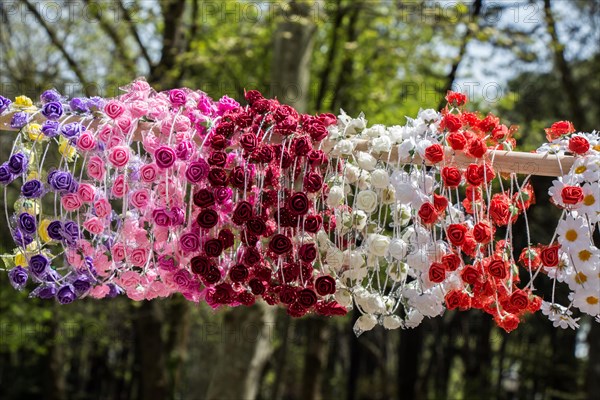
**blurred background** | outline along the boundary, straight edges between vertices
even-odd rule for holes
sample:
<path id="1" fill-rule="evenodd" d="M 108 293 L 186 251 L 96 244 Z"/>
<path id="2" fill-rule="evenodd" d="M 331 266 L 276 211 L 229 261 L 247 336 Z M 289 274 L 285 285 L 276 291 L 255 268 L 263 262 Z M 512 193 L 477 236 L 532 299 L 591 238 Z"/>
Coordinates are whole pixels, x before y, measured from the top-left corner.
<path id="1" fill-rule="evenodd" d="M 142 75 L 158 90 L 186 86 L 203 90 L 216 99 L 225 94 L 243 101 L 243 89 L 258 89 L 308 113 L 345 111 L 354 116 L 363 111 L 370 123 L 404 124 L 404 116 L 415 116 L 420 108 L 441 108 L 446 91 L 451 88 L 469 94 L 472 109 L 497 113 L 504 124 L 520 126 L 517 136 L 522 150 L 531 150 L 544 141 L 543 129 L 558 120 L 570 120 L 581 132 L 600 127 L 600 3 L 596 0 L 355 1 L 204 1 L 198 0 L 20 1 L 0 0 L 0 95 L 11 98 L 24 94 L 36 99 L 44 89 L 55 88 L 67 96 L 99 95 L 106 97 L 117 96 L 119 87 Z M 385 331 L 381 326 L 356 338 L 351 330 L 356 314 L 334 319 L 310 317 L 292 320 L 280 309 L 261 307 L 217 311 L 176 298 L 137 304 L 127 299 L 79 301 L 67 306 L 31 299 L 11 288 L 5 273 L 0 274 L 0 399 L 537 399 L 593 399 L 600 393 L 600 325 L 582 317 L 580 331 L 555 329 L 541 314 L 529 318 L 511 335 L 496 328 L 490 317 L 479 312 L 449 313 L 409 331 Z M 539 203 L 528 215 L 533 236 L 547 244 L 558 219 L 558 210 L 548 204 L 547 190 L 553 179 L 537 177 L 532 180 Z M 1 134 L 0 159 L 7 159 L 14 133 Z M 13 251 L 9 231 L 2 222 L 0 252 Z M 515 238 L 517 257 L 526 242 L 524 237 Z M 8 188 L 9 208 L 16 197 L 15 188 Z M 540 283 L 541 294 L 551 289 Z"/>

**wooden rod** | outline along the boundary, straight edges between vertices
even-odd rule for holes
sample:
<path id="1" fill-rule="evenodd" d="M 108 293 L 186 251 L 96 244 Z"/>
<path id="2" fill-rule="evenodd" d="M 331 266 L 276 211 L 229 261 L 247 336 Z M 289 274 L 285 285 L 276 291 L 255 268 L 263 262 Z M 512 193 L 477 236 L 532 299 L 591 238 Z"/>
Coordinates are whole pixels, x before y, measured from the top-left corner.
<path id="1" fill-rule="evenodd" d="M 487 161 L 491 162 L 496 172 L 555 177 L 568 173 L 575 161 L 575 157 L 511 151 L 489 150 L 485 157 Z M 446 151 L 446 160 L 461 169 L 476 161 L 460 152 L 455 152 L 447 146 Z M 0 131 L 18 131 L 10 126 L 13 113 L 6 113 L 0 116 Z M 398 162 L 398 148 L 396 145 L 392 150 L 390 155 L 383 153 L 374 155 L 379 159 L 392 162 Z M 82 118 L 70 117 L 67 122 L 81 121 L 85 123 L 91 122 L 90 127 L 95 128 L 99 125 L 100 119 L 93 117 Z M 355 151 L 369 151 L 369 141 L 364 140 L 355 141 Z M 44 123 L 45 118 L 39 113 L 34 117 L 32 122 Z M 151 123 L 143 123 L 137 130 L 150 129 Z M 412 162 L 421 163 L 421 158 L 416 154 L 412 159 Z M 399 162 L 410 163 L 411 159 L 405 159 Z M 134 139 L 139 136 L 135 134 Z"/>

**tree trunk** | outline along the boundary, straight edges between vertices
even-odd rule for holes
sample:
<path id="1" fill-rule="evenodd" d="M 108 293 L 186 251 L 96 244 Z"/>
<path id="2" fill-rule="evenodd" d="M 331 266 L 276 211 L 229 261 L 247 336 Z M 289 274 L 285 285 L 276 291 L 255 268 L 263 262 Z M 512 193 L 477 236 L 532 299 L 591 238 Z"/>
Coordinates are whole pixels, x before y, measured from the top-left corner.
<path id="1" fill-rule="evenodd" d="M 589 346 L 589 356 L 587 370 L 586 382 L 587 398 L 595 398 L 600 392 L 600 324 L 593 321 L 591 323 L 591 329 L 588 335 L 587 341 Z"/>
<path id="2" fill-rule="evenodd" d="M 423 336 L 422 327 L 418 327 L 414 329 L 401 330 L 400 335 L 398 366 L 398 399 L 414 399 L 416 396 L 416 384 L 418 380 L 418 373 L 421 357 L 421 351 L 423 343 Z"/>
<path id="3" fill-rule="evenodd" d="M 307 338 L 307 347 L 305 351 L 303 376 L 302 381 L 302 399 L 321 399 L 321 376 L 324 370 L 328 349 L 328 340 L 330 335 L 329 320 L 324 317 L 315 316 L 306 320 Z"/>

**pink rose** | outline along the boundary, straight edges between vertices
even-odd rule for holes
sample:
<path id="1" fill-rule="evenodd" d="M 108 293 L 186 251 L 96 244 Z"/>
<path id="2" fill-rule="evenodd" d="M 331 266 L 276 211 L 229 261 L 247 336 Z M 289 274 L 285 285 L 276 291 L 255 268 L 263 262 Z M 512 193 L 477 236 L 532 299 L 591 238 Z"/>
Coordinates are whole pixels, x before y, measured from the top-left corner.
<path id="1" fill-rule="evenodd" d="M 104 198 L 98 200 L 94 203 L 94 207 L 96 215 L 101 218 L 105 218 L 107 216 L 111 214 L 112 208 L 109 202 Z"/>
<path id="2" fill-rule="evenodd" d="M 105 172 L 106 172 L 104 163 L 102 159 L 98 156 L 94 156 L 89 159 L 87 167 L 87 175 L 92 178 L 99 181 L 103 180 Z"/>
<path id="3" fill-rule="evenodd" d="M 131 89 L 132 91 L 141 92 L 145 92 L 150 90 L 151 88 L 147 81 L 141 80 L 137 80 L 131 84 Z"/>
<path id="4" fill-rule="evenodd" d="M 143 132 L 142 140 L 142 144 L 147 153 L 154 153 L 158 147 L 160 145 L 159 144 L 156 138 L 153 134 L 145 132 Z"/>
<path id="5" fill-rule="evenodd" d="M 138 287 L 134 288 L 131 288 L 127 290 L 126 295 L 127 293 L 128 298 L 134 301 L 140 301 L 144 300 L 145 296 L 145 291 L 141 288 L 136 288 Z"/>
<path id="6" fill-rule="evenodd" d="M 94 252 L 94 248 L 92 246 L 89 242 L 89 241 L 83 239 L 79 239 L 81 240 L 78 240 L 77 244 L 84 256 L 92 256 Z"/>
<path id="7" fill-rule="evenodd" d="M 125 176 L 122 174 L 117 176 L 111 190 L 112 195 L 118 198 L 122 198 L 128 191 L 129 190 L 129 186 L 126 182 L 125 180 Z"/>
<path id="8" fill-rule="evenodd" d="M 120 277 L 120 283 L 125 289 L 129 290 L 136 287 L 139 284 L 140 280 L 140 274 L 134 271 L 125 271 Z"/>
<path id="9" fill-rule="evenodd" d="M 96 190 L 94 186 L 86 183 L 81 183 L 78 188 L 77 193 L 79 196 L 82 202 L 86 203 L 90 203 L 93 202 L 95 196 Z"/>
<path id="10" fill-rule="evenodd" d="M 140 172 L 142 181 L 148 183 L 154 182 L 156 178 L 158 171 L 158 167 L 153 163 L 149 164 L 147 164 L 141 167 Z"/>
<path id="11" fill-rule="evenodd" d="M 98 139 L 106 143 L 110 140 L 109 139 L 113 136 L 113 127 L 109 125 L 104 125 L 100 130 L 98 133 Z"/>
<path id="12" fill-rule="evenodd" d="M 111 100 L 105 105 L 104 110 L 105 114 L 111 119 L 115 119 L 122 115 L 125 111 L 125 106 L 120 102 L 116 100 Z"/>
<path id="13" fill-rule="evenodd" d="M 137 100 L 129 104 L 129 111 L 133 118 L 139 118 L 145 115 L 148 111 L 148 104 L 144 101 Z"/>
<path id="14" fill-rule="evenodd" d="M 112 148 L 109 154 L 108 159 L 111 164 L 117 168 L 125 166 L 128 162 L 130 157 L 130 149 L 125 146 L 118 146 Z"/>
<path id="15" fill-rule="evenodd" d="M 159 281 L 154 281 L 151 285 L 149 290 L 155 292 L 158 297 L 166 297 L 170 295 L 171 291 L 163 282 Z"/>
<path id="16" fill-rule="evenodd" d="M 118 135 L 114 134 L 113 134 L 106 143 L 106 145 L 108 149 L 112 149 L 114 147 L 121 146 L 123 142 L 123 138 Z"/>
<path id="17" fill-rule="evenodd" d="M 116 120 L 116 124 L 117 126 L 123 134 L 128 135 L 131 131 L 133 122 L 132 121 L 131 117 L 127 115 L 125 115 Z"/>
<path id="18" fill-rule="evenodd" d="M 144 266 L 146 263 L 148 259 L 148 253 L 147 249 L 143 248 L 136 248 L 129 253 L 129 260 L 133 266 L 140 267 Z"/>
<path id="19" fill-rule="evenodd" d="M 83 263 L 83 259 L 76 249 L 72 248 L 69 248 L 66 252 L 66 258 L 68 263 L 72 266 L 76 268 L 79 268 Z"/>
<path id="20" fill-rule="evenodd" d="M 90 290 L 89 294 L 92 298 L 101 299 L 107 296 L 110 291 L 110 289 L 108 285 L 100 285 L 94 287 Z"/>
<path id="21" fill-rule="evenodd" d="M 144 189 L 140 189 L 132 193 L 130 202 L 137 208 L 142 208 L 146 206 L 148 204 L 150 195 L 149 195 L 148 191 Z"/>
<path id="22" fill-rule="evenodd" d="M 101 219 L 97 217 L 91 217 L 83 223 L 83 227 L 91 233 L 97 235 L 103 232 L 104 230 L 104 225 Z"/>
<path id="23" fill-rule="evenodd" d="M 112 246 L 111 251 L 113 261 L 117 262 L 122 261 L 125 257 L 126 253 L 124 244 L 122 243 L 117 243 Z"/>
<path id="24" fill-rule="evenodd" d="M 88 151 L 93 150 L 96 146 L 96 141 L 92 133 L 88 131 L 84 131 L 84 132 L 80 134 L 79 138 L 77 140 L 77 147 L 82 151 Z"/>
<path id="25" fill-rule="evenodd" d="M 67 211 L 73 211 L 77 210 L 82 206 L 82 202 L 81 199 L 78 194 L 74 193 L 64 195 L 61 199 L 61 203 L 63 208 Z"/>

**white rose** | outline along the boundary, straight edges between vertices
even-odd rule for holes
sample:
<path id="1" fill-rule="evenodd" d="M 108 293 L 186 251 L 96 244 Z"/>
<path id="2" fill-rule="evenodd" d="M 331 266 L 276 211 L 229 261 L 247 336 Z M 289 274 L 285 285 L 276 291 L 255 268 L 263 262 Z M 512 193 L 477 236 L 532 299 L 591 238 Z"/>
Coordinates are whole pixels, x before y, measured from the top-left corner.
<path id="1" fill-rule="evenodd" d="M 392 211 L 394 211 L 392 215 L 393 218 L 395 223 L 401 226 L 405 226 L 406 225 L 410 222 L 411 218 L 411 212 L 410 207 L 404 204 L 400 204 Z"/>
<path id="2" fill-rule="evenodd" d="M 342 306 L 345 307 L 349 307 L 353 304 L 351 292 L 346 289 L 339 289 L 335 294 L 335 298 L 338 303 Z"/>
<path id="3" fill-rule="evenodd" d="M 415 149 L 415 143 L 413 139 L 412 138 L 410 139 L 404 140 L 403 142 L 398 145 L 398 152 L 400 160 L 406 161 L 410 160 L 411 156 L 410 152 Z"/>
<path id="4" fill-rule="evenodd" d="M 362 230 L 366 226 L 367 220 L 367 214 L 364 212 L 360 210 L 356 210 L 352 212 L 352 222 L 354 229 L 358 230 Z"/>
<path id="5" fill-rule="evenodd" d="M 317 240 L 318 246 L 321 251 L 329 248 L 332 244 L 330 240 L 329 239 L 329 235 L 322 229 L 317 232 Z"/>
<path id="6" fill-rule="evenodd" d="M 372 138 L 377 138 L 384 135 L 386 130 L 385 126 L 381 124 L 377 124 L 366 130 L 366 135 Z"/>
<path id="7" fill-rule="evenodd" d="M 319 148 L 327 154 L 332 153 L 332 155 L 337 141 L 326 138 L 321 143 L 321 147 Z"/>
<path id="8" fill-rule="evenodd" d="M 353 281 L 358 281 L 362 280 L 367 276 L 368 272 L 369 271 L 365 268 L 360 268 L 356 269 L 351 269 L 344 271 L 343 276 L 344 279 L 347 279 Z"/>
<path id="9" fill-rule="evenodd" d="M 395 190 L 396 198 L 397 201 L 403 204 L 410 204 L 414 200 L 418 198 L 418 192 L 415 187 L 412 183 L 401 183 L 394 186 Z"/>
<path id="10" fill-rule="evenodd" d="M 336 271 L 337 271 L 342 267 L 343 263 L 343 254 L 338 248 L 334 247 L 330 247 L 327 251 L 325 259 L 325 263 L 327 263 L 329 267 Z"/>
<path id="11" fill-rule="evenodd" d="M 327 205 L 333 208 L 340 205 L 344 196 L 344 189 L 340 186 L 335 186 L 331 187 L 327 199 Z"/>
<path id="12" fill-rule="evenodd" d="M 414 269 L 419 271 L 424 272 L 428 269 L 430 265 L 429 260 L 427 253 L 423 248 L 423 250 L 419 249 L 415 249 L 415 250 L 406 256 L 406 261 L 410 267 Z"/>
<path id="13" fill-rule="evenodd" d="M 403 281 L 406 277 L 408 270 L 408 265 L 402 262 L 392 263 L 388 265 L 386 273 L 393 281 L 398 282 Z"/>
<path id="14" fill-rule="evenodd" d="M 422 139 L 417 142 L 415 149 L 416 151 L 423 160 L 425 157 L 425 151 L 428 147 L 432 145 L 431 141 L 427 139 Z"/>
<path id="15" fill-rule="evenodd" d="M 375 316 L 366 314 L 358 318 L 355 324 L 353 329 L 359 334 L 366 331 L 369 331 L 374 328 L 377 324 L 377 319 Z"/>
<path id="16" fill-rule="evenodd" d="M 347 139 L 343 139 L 338 142 L 335 146 L 333 150 L 335 154 L 349 155 L 353 153 L 354 147 L 354 143 L 351 141 Z"/>
<path id="17" fill-rule="evenodd" d="M 385 188 L 384 188 L 381 194 L 382 199 L 382 203 L 387 205 L 395 203 L 396 199 L 396 192 L 393 186 L 389 185 Z"/>
<path id="18" fill-rule="evenodd" d="M 439 116 L 438 112 L 432 109 L 427 109 L 423 110 L 420 110 L 417 117 L 428 123 L 434 122 L 438 120 Z"/>
<path id="19" fill-rule="evenodd" d="M 391 256 L 398 260 L 399 260 L 403 259 L 406 255 L 408 248 L 408 247 L 407 243 L 403 240 L 399 238 L 395 238 L 391 240 L 389 247 L 389 252 Z"/>
<path id="20" fill-rule="evenodd" d="M 335 125 L 331 125 L 327 127 L 328 133 L 329 131 L 328 138 L 331 139 L 335 139 L 339 138 L 341 134 L 338 127 Z"/>
<path id="21" fill-rule="evenodd" d="M 407 313 L 406 315 L 405 322 L 405 326 L 408 328 L 414 328 L 421 324 L 423 320 L 424 316 L 418 310 L 414 309 L 410 309 Z"/>
<path id="22" fill-rule="evenodd" d="M 386 152 L 390 152 L 391 150 L 392 143 L 391 139 L 387 136 L 382 136 L 372 140 L 372 147 L 373 151 L 379 153 Z"/>
<path id="23" fill-rule="evenodd" d="M 371 183 L 374 187 L 378 189 L 382 189 L 388 186 L 389 182 L 389 176 L 386 170 L 382 169 L 377 169 L 371 173 Z"/>
<path id="24" fill-rule="evenodd" d="M 374 191 L 370 190 L 364 190 L 359 192 L 356 198 L 356 207 L 368 213 L 371 213 L 377 209 L 378 203 L 377 195 Z"/>
<path id="25" fill-rule="evenodd" d="M 371 184 L 371 174 L 367 171 L 363 170 L 360 175 L 358 179 L 357 185 L 360 190 L 366 190 L 370 188 Z"/>
<path id="26" fill-rule="evenodd" d="M 360 168 L 364 169 L 368 171 L 372 171 L 375 167 L 377 162 L 377 159 L 372 156 L 371 154 L 364 152 L 359 152 L 356 156 L 356 160 Z"/>
<path id="27" fill-rule="evenodd" d="M 346 126 L 345 130 L 345 134 L 348 135 L 355 135 L 360 132 L 361 132 L 366 128 L 366 124 L 367 122 L 362 115 L 357 118 L 351 119 Z"/>
<path id="28" fill-rule="evenodd" d="M 386 311 L 386 305 L 381 296 L 377 294 L 371 294 L 367 299 L 366 303 L 366 307 L 364 307 L 365 311 L 371 314 L 380 314 Z"/>
<path id="29" fill-rule="evenodd" d="M 360 174 L 360 169 L 357 167 L 351 164 L 346 164 L 344 170 L 344 176 L 349 183 L 353 183 L 356 182 Z"/>
<path id="30" fill-rule="evenodd" d="M 401 126 L 396 125 L 388 128 L 388 133 L 390 138 L 393 143 L 397 143 L 398 144 L 402 142 L 403 141 L 405 128 Z"/>
<path id="31" fill-rule="evenodd" d="M 363 256 L 360 252 L 356 251 L 351 251 L 349 255 L 349 259 L 348 263 L 351 268 L 354 269 L 359 269 L 365 266 L 365 261 Z"/>
<path id="32" fill-rule="evenodd" d="M 395 315 L 388 315 L 383 318 L 383 324 L 384 328 L 389 330 L 396 329 L 400 328 L 402 324 L 402 321 L 399 316 Z"/>
<path id="33" fill-rule="evenodd" d="M 367 242 L 370 253 L 377 256 L 385 256 L 388 250 L 390 242 L 389 238 L 383 235 L 377 234 L 372 234 L 368 236 Z"/>

